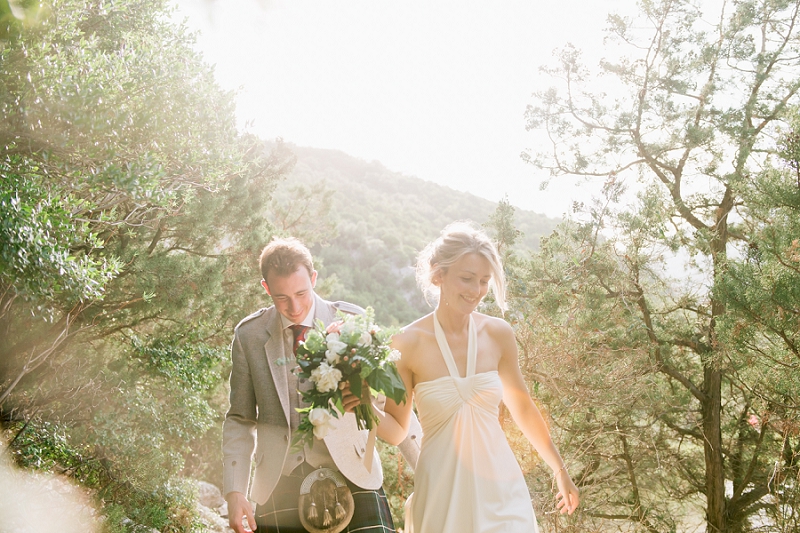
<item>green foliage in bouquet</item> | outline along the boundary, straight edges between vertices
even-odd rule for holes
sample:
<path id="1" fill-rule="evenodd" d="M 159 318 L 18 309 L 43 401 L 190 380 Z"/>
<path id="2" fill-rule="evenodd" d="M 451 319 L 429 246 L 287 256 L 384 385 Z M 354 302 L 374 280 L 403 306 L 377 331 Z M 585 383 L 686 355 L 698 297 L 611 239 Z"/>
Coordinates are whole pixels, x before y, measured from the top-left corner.
<path id="1" fill-rule="evenodd" d="M 331 419 L 340 416 L 344 411 L 342 391 L 348 383 L 353 395 L 361 398 L 363 402 L 354 409 L 359 429 L 371 429 L 379 423 L 371 404 L 371 395 L 380 394 L 398 403 L 406 401 L 406 390 L 395 364 L 400 357 L 400 352 L 390 347 L 391 337 L 398 331 L 394 328 L 384 329 L 374 323 L 374 310 L 369 306 L 364 315 L 338 314 L 339 320 L 326 327 L 320 320 L 313 329 L 309 330 L 304 341 L 299 344 L 296 357 L 297 365 L 295 371 L 299 378 L 304 378 L 311 383 L 311 388 L 301 392 L 303 400 L 310 405 L 297 410 L 301 415 L 301 421 L 292 443 L 295 449 L 313 442 L 312 437 L 323 438 L 331 428 Z"/>

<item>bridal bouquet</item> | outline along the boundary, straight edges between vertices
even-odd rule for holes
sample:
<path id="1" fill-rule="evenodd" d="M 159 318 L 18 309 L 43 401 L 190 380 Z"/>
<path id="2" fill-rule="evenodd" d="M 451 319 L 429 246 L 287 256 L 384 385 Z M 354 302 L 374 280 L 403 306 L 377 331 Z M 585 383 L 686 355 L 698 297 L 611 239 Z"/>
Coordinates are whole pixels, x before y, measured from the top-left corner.
<path id="1" fill-rule="evenodd" d="M 359 429 L 373 429 L 379 423 L 371 404 L 372 394 L 381 394 L 398 403 L 406 401 L 406 390 L 394 362 L 400 359 L 400 352 L 389 347 L 391 337 L 396 331 L 383 329 L 374 323 L 374 310 L 369 306 L 364 315 L 347 315 L 339 312 L 339 320 L 326 327 L 320 320 L 308 333 L 298 347 L 296 357 L 298 377 L 308 379 L 312 385 L 310 389 L 302 392 L 302 398 L 310 406 L 297 410 L 300 414 L 300 423 L 292 444 L 295 449 L 312 443 L 312 436 L 322 440 L 331 427 L 331 419 L 343 413 L 342 391 L 348 383 L 350 391 L 363 401 L 354 410 Z"/>

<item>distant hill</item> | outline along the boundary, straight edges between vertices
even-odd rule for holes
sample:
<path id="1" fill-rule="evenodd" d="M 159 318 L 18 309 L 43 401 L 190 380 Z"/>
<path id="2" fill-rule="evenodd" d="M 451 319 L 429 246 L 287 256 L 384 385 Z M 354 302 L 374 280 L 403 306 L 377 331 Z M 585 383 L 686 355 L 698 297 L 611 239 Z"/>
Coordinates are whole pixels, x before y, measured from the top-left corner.
<path id="1" fill-rule="evenodd" d="M 292 173 L 276 192 L 276 202 L 285 201 L 293 187 L 301 185 L 313 190 L 330 189 L 330 218 L 336 225 L 335 237 L 327 239 L 326 245 L 313 246 L 312 251 L 320 261 L 320 279 L 329 281 L 327 288 L 331 297 L 374 307 L 379 321 L 385 324 L 403 325 L 429 311 L 416 286 L 413 270 L 414 259 L 424 245 L 437 237 L 441 229 L 452 221 L 468 219 L 482 225 L 496 209 L 497 203 L 441 185 L 390 171 L 378 162 L 368 162 L 334 150 L 299 147 L 288 145 L 289 149 L 297 156 L 297 163 Z M 519 244 L 521 251 L 538 249 L 540 238 L 552 232 L 559 220 L 518 208 L 515 213 L 515 225 L 523 234 Z"/>

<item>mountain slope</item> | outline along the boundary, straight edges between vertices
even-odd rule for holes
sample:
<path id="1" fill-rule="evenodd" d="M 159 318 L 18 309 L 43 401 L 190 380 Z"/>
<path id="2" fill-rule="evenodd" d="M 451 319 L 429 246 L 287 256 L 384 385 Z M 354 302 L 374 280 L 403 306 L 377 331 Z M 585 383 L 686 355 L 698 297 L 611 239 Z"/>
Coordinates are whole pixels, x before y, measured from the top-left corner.
<path id="1" fill-rule="evenodd" d="M 413 269 L 414 259 L 425 244 L 437 237 L 442 228 L 453 221 L 468 219 L 482 225 L 496 209 L 496 203 L 465 192 L 390 171 L 378 162 L 367 162 L 339 151 L 287 146 L 297 157 L 296 167 L 276 193 L 276 208 L 300 194 L 310 203 L 330 202 L 330 213 L 326 217 L 321 206 L 319 212 L 309 209 L 304 220 L 292 226 L 285 223 L 277 225 L 291 234 L 314 233 L 299 231 L 301 226 L 324 227 L 323 218 L 329 219 L 336 229 L 307 240 L 326 243 L 313 246 L 312 251 L 320 263 L 320 278 L 328 282 L 319 289 L 333 298 L 348 300 L 363 306 L 374 306 L 379 322 L 396 325 L 405 324 L 429 311 L 416 286 Z M 540 237 L 549 234 L 559 221 L 533 212 L 516 209 L 515 226 L 523 232 L 519 248 L 532 250 L 538 247 Z M 312 191 L 321 192 L 316 199 Z"/>

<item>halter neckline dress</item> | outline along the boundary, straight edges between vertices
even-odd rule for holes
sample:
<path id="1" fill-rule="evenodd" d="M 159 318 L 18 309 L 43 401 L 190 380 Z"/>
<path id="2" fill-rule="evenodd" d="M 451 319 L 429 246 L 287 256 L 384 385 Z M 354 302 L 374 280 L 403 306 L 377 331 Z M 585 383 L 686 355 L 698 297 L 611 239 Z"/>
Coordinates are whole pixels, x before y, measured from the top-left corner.
<path id="1" fill-rule="evenodd" d="M 466 377 L 461 377 L 435 311 L 433 315 L 434 331 L 439 348 L 450 375 L 414 385 L 414 398 L 423 432 L 420 455 L 415 474 L 415 490 L 406 507 L 406 531 L 413 533 L 539 533 L 530 496 L 523 474 L 500 425 L 498 417 L 503 391 L 498 371 L 476 373 L 477 353 L 477 332 L 472 314 L 469 319 Z"/>

